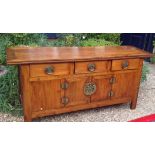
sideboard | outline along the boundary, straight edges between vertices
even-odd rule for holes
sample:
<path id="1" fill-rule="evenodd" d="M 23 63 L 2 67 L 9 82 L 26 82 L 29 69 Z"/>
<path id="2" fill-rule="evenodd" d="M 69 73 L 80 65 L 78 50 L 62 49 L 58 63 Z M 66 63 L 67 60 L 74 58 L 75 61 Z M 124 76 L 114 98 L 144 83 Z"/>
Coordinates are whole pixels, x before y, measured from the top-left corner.
<path id="1" fill-rule="evenodd" d="M 32 119 L 49 115 L 52 115 L 80 110 L 93 108 L 117 104 L 124 103 L 130 103 L 131 109 L 135 109 L 137 101 L 138 91 L 140 83 L 144 58 L 148 58 L 152 56 L 151 54 L 131 46 L 107 46 L 103 47 L 13 47 L 7 49 L 7 63 L 11 65 L 19 65 L 20 92 L 21 100 L 24 110 L 24 121 L 32 121 Z"/>

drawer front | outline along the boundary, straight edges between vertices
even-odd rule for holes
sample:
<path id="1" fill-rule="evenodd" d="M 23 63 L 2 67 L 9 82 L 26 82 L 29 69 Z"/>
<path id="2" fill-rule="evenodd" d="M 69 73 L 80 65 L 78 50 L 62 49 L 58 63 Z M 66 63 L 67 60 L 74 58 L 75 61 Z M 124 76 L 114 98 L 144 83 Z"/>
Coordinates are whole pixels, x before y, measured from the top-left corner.
<path id="1" fill-rule="evenodd" d="M 72 64 L 70 63 L 55 63 L 53 64 L 38 64 L 30 65 L 30 76 L 33 77 L 49 76 L 56 75 L 67 75 L 71 73 L 72 71 L 73 73 L 72 69 L 73 71 Z"/>
<path id="2" fill-rule="evenodd" d="M 140 60 L 138 59 L 125 59 L 121 60 L 113 60 L 112 63 L 112 71 L 122 70 L 133 69 L 138 69 L 140 62 Z"/>
<path id="3" fill-rule="evenodd" d="M 90 73 L 92 73 L 105 72 L 110 70 L 110 61 L 92 61 L 90 62 L 79 62 L 75 63 L 75 74 Z"/>

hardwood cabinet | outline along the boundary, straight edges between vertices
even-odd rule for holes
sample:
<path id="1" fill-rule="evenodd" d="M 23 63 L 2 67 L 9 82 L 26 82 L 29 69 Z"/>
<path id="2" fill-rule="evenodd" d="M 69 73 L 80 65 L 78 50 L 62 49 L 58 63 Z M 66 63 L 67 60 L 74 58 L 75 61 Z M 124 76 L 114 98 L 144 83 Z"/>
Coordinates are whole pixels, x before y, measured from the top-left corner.
<path id="1" fill-rule="evenodd" d="M 131 103 L 131 110 L 136 108 L 137 99 L 140 82 L 143 63 L 143 59 L 151 57 L 152 55 L 134 47 L 126 46 L 110 47 L 54 47 L 53 48 L 47 47 L 36 47 L 32 48 L 28 47 L 9 48 L 7 51 L 7 63 L 13 65 L 15 64 L 19 65 L 20 71 L 20 78 L 22 102 L 24 109 L 24 117 L 25 121 L 30 121 L 34 118 L 45 116 L 86 109 L 93 108 L 122 103 Z"/>

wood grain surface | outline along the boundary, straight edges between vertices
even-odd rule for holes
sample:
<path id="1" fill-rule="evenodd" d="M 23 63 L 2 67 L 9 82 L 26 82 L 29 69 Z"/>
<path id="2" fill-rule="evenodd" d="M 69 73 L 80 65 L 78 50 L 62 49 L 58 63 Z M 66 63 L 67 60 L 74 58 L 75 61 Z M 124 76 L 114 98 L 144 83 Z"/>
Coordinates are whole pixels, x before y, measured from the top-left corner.
<path id="1" fill-rule="evenodd" d="M 130 46 L 104 46 L 102 47 L 20 47 L 8 48 L 7 51 L 7 63 L 10 64 L 22 64 L 39 63 L 58 62 L 70 62 L 90 60 L 104 60 L 111 59 L 130 58 L 137 58 L 135 57 L 144 58 L 150 57 L 153 55 L 137 48 Z"/>

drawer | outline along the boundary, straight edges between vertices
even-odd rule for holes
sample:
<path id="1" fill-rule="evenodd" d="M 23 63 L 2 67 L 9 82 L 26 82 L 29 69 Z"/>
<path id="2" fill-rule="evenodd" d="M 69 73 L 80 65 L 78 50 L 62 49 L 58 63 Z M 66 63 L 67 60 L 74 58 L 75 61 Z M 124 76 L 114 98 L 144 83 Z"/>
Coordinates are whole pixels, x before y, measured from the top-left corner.
<path id="1" fill-rule="evenodd" d="M 111 70 L 110 69 L 111 64 L 110 61 L 91 61 L 89 62 L 76 62 L 75 65 L 75 74 L 89 73 L 93 73 L 104 72 Z"/>
<path id="2" fill-rule="evenodd" d="M 124 59 L 122 60 L 113 60 L 112 63 L 112 69 L 113 71 L 120 70 L 136 69 L 138 69 L 140 62 L 140 60 L 138 59 Z"/>
<path id="3" fill-rule="evenodd" d="M 53 63 L 51 64 L 34 64 L 30 65 L 30 76 L 33 77 L 49 76 L 58 75 L 67 75 L 71 73 L 72 72 L 73 74 L 73 70 L 72 63 Z"/>

